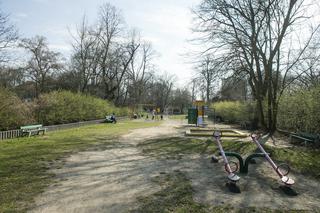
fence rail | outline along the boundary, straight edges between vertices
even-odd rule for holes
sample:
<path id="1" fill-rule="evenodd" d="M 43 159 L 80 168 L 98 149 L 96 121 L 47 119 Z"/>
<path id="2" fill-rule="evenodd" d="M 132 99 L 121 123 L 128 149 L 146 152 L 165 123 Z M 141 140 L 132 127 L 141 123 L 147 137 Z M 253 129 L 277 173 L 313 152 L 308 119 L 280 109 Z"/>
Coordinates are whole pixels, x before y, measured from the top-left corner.
<path id="1" fill-rule="evenodd" d="M 98 120 L 87 121 L 72 123 L 64 124 L 48 126 L 43 126 L 45 127 L 47 131 L 55 131 L 73 128 L 77 128 L 83 126 L 89 125 L 102 123 L 105 119 L 100 119 Z M 22 135 L 22 131 L 20 130 L 10 130 L 8 131 L 0 131 L 0 141 L 3 140 L 16 138 L 21 136 Z M 119 120 L 117 121 L 126 119 L 128 117 L 120 117 L 116 119 Z"/>
<path id="2" fill-rule="evenodd" d="M 21 136 L 22 132 L 21 130 L 11 130 L 7 131 L 1 131 L 0 134 L 0 140 L 10 139 L 14 138 L 19 137 Z"/>
<path id="3" fill-rule="evenodd" d="M 98 120 L 87 121 L 72 123 L 62 124 L 49 126 L 45 126 L 43 127 L 47 129 L 47 131 L 54 131 L 68 129 L 73 128 L 77 128 L 83 126 L 95 124 L 101 123 L 105 120 L 104 119 L 100 119 Z"/>

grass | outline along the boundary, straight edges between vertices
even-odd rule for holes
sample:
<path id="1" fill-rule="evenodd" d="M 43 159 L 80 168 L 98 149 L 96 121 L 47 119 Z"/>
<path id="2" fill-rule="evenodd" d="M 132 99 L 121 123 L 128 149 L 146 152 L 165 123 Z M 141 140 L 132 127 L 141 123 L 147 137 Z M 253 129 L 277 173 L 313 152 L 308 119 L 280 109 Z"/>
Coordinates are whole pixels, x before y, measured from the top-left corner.
<path id="1" fill-rule="evenodd" d="M 279 149 L 267 147 L 266 150 L 272 154 L 272 158 L 282 162 L 286 162 L 291 168 L 294 171 L 311 176 L 317 179 L 318 180 L 320 180 L 320 150 L 318 149 L 313 149 L 302 147 L 295 147 L 283 149 Z"/>
<path id="2" fill-rule="evenodd" d="M 178 120 L 182 120 L 186 119 L 187 114 L 186 116 L 186 114 L 181 114 L 183 115 L 169 115 L 170 120 L 171 119 Z"/>
<path id="3" fill-rule="evenodd" d="M 160 124 L 157 122 L 132 122 L 127 121 L 116 124 L 101 124 L 66 130 L 55 132 L 50 132 L 44 136 L 27 138 L 21 138 L 5 141 L 0 143 L 0 212 L 24 212 L 29 209 L 33 202 L 33 198 L 43 191 L 53 180 L 53 175 L 48 172 L 50 168 L 61 166 L 64 158 L 73 153 L 91 148 L 98 149 L 106 149 L 116 143 L 116 137 L 127 132 L 131 129 L 155 126 Z M 210 207 L 194 202 L 192 198 L 193 194 L 191 183 L 183 173 L 179 172 L 174 172 L 170 174 L 162 174 L 153 180 L 161 186 L 161 191 L 147 197 L 140 197 L 138 207 L 132 212 L 237 212 L 274 212 L 268 209 L 235 209 L 224 206 L 220 206 Z M 139 144 L 144 154 L 159 157 L 173 158 L 186 154 L 208 154 L 217 153 L 217 147 L 213 140 L 205 140 L 181 137 L 172 137 L 170 138 L 154 139 L 148 140 L 143 143 Z M 320 151 L 298 147 L 287 149 L 278 149 L 267 147 L 267 151 L 272 153 L 272 158 L 277 161 L 287 162 L 295 171 L 310 175 L 319 179 L 320 169 L 318 162 L 320 162 Z M 225 150 L 237 152 L 243 155 L 254 152 L 257 148 L 253 143 L 224 140 L 223 143 Z"/>
<path id="4" fill-rule="evenodd" d="M 49 132 L 44 136 L 25 138 L 19 138 L 5 141 L 0 143 L 0 212 L 25 212 L 32 205 L 34 197 L 43 191 L 45 187 L 52 183 L 53 174 L 49 174 L 48 170 L 53 167 L 61 166 L 63 158 L 68 156 L 73 153 L 88 149 L 92 147 L 100 149 L 105 149 L 117 140 L 114 139 L 120 135 L 126 133 L 131 129 L 155 126 L 159 125 L 159 122 L 148 122 L 150 123 L 124 121 L 117 124 L 101 124 L 54 132 Z"/>
<path id="5" fill-rule="evenodd" d="M 180 154 L 212 154 L 217 152 L 218 148 L 213 140 L 207 139 L 209 140 L 204 140 L 192 138 L 174 137 L 170 137 L 172 138 L 154 139 L 148 140 L 138 145 L 142 149 L 143 153 L 157 157 L 158 156 L 165 156 L 169 157 L 176 156 Z M 223 142 L 223 144 L 225 150 L 237 152 L 241 154 L 244 154 L 252 152 L 256 149 L 255 145 L 251 143 L 238 141 L 238 142 L 227 140 Z"/>

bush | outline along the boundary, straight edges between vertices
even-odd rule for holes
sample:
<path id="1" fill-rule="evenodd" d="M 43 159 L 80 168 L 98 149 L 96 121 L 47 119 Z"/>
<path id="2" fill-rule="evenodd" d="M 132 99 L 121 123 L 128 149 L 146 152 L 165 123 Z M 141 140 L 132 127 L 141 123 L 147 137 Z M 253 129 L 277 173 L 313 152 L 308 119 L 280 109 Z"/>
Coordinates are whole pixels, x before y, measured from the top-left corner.
<path id="1" fill-rule="evenodd" d="M 277 127 L 285 130 L 297 132 L 299 131 L 320 134 L 320 86 L 307 90 L 301 90 L 292 94 L 293 93 L 287 93 L 283 95 L 280 101 L 278 108 Z M 232 123 L 237 123 L 242 121 L 247 122 L 252 122 L 254 117 L 254 102 L 225 101 L 213 104 L 211 107 L 215 109 L 216 116 L 220 116 L 223 120 Z M 267 113 L 265 110 L 265 115 Z M 267 123 L 267 117 L 266 120 Z"/>
<path id="2" fill-rule="evenodd" d="M 32 119 L 32 111 L 29 106 L 28 104 L 24 103 L 17 97 L 15 93 L 9 91 L 9 90 L 0 87 L 0 130 L 5 130 L 14 129 L 26 124 L 34 123 L 34 119 Z"/>
<path id="3" fill-rule="evenodd" d="M 320 86 L 309 90 L 301 90 L 293 94 L 288 93 L 283 96 L 280 102 L 278 114 L 278 127 L 284 129 L 292 131 L 300 131 L 312 133 L 320 133 Z"/>
<path id="4" fill-rule="evenodd" d="M 41 95 L 37 101 L 38 106 L 36 110 L 37 117 L 40 122 L 46 125 L 59 124 L 75 122 L 98 119 L 102 119 L 107 115 L 114 113 L 118 116 L 122 116 L 127 115 L 127 108 L 117 108 L 112 104 L 104 100 L 91 96 L 65 91 L 55 91 L 50 93 Z"/>
<path id="5" fill-rule="evenodd" d="M 232 123 L 236 123 L 244 121 L 251 122 L 253 121 L 255 108 L 254 107 L 254 102 L 250 102 L 230 101 L 221 101 L 223 102 L 214 103 L 210 108 L 214 108 L 216 116 L 220 116 L 223 120 Z"/>

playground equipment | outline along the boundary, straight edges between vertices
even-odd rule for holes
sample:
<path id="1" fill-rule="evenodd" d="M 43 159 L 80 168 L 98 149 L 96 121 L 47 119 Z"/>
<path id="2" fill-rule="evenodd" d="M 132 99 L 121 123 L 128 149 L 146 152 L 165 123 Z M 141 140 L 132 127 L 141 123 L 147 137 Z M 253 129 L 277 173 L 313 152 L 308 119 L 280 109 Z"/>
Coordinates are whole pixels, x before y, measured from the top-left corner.
<path id="1" fill-rule="evenodd" d="M 198 100 L 193 103 L 193 107 L 189 109 L 188 110 L 188 124 L 196 124 L 198 126 L 204 125 L 204 119 L 205 103 L 204 101 Z"/>
<path id="2" fill-rule="evenodd" d="M 214 138 L 215 138 L 221 154 L 224 162 L 225 171 L 226 171 L 228 175 L 227 177 L 228 181 L 227 186 L 228 186 L 230 191 L 240 193 L 240 191 L 236 184 L 240 179 L 240 177 L 234 173 L 238 170 L 238 164 L 232 161 L 229 161 L 236 166 L 234 169 L 232 169 L 223 149 L 220 139 L 221 137 L 221 133 L 217 131 L 215 132 L 214 133 Z"/>
<path id="3" fill-rule="evenodd" d="M 286 194 L 291 196 L 295 196 L 298 194 L 290 187 L 295 183 L 293 179 L 291 179 L 288 175 L 290 171 L 290 167 L 286 164 L 280 164 L 277 166 L 271 158 L 269 153 L 266 152 L 262 146 L 258 141 L 257 135 L 251 133 L 251 137 L 253 141 L 258 147 L 261 153 L 255 153 L 251 154 L 244 160 L 241 155 L 237 153 L 233 152 L 225 152 L 221 144 L 221 134 L 219 131 L 215 131 L 213 135 L 216 141 L 219 148 L 219 153 L 222 157 L 225 165 L 225 170 L 228 174 L 228 181 L 227 185 L 232 193 L 233 192 L 239 193 L 240 189 L 235 185 L 241 178 L 234 173 L 239 169 L 240 173 L 248 174 L 249 163 L 253 163 L 254 158 L 265 158 L 269 163 L 278 175 L 282 183 L 285 184 L 278 187 Z M 232 161 L 228 162 L 227 156 L 235 157 L 239 162 L 237 163 Z M 213 163 L 217 163 L 218 159 L 213 155 L 212 160 Z M 234 169 L 229 165 L 231 164 L 235 165 Z"/>
<path id="4" fill-rule="evenodd" d="M 289 174 L 290 170 L 290 169 L 289 165 L 285 164 L 281 164 L 277 166 L 274 162 L 266 152 L 257 139 L 258 139 L 257 135 L 253 134 L 252 133 L 251 137 L 253 141 L 258 147 L 263 154 L 266 159 L 278 175 L 283 183 L 287 186 L 291 186 L 294 184 L 294 180 L 287 176 Z"/>

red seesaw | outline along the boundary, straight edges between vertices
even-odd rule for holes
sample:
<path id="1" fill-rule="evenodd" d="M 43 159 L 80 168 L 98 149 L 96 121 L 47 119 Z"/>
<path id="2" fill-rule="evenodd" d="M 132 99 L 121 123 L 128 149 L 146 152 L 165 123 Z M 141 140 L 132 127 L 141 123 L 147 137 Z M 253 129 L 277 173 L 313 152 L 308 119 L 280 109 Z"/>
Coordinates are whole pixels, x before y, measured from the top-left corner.
<path id="1" fill-rule="evenodd" d="M 263 154 L 266 159 L 275 171 L 279 176 L 282 182 L 287 186 L 291 186 L 295 183 L 294 180 L 287 176 L 288 175 L 290 171 L 290 167 L 286 164 L 280 164 L 278 167 L 266 152 L 260 143 L 258 142 L 257 135 L 253 134 L 251 134 L 251 137 L 253 141 L 258 147 Z M 281 171 L 281 167 L 283 170 L 285 166 L 285 172 Z"/>

